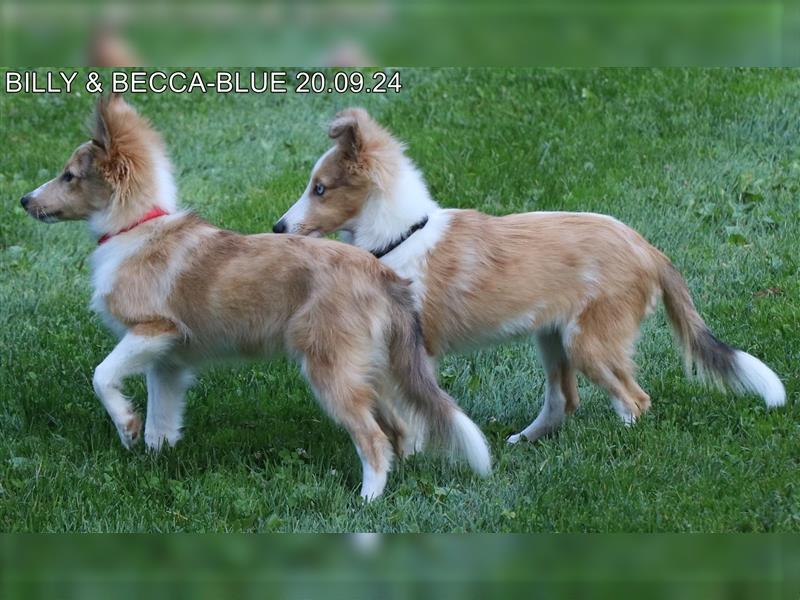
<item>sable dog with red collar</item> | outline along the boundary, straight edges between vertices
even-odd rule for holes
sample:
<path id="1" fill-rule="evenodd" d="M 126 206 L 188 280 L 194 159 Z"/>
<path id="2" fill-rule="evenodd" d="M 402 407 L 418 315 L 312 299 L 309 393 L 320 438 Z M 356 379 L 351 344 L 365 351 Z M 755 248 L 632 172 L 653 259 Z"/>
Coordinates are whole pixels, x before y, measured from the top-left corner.
<path id="1" fill-rule="evenodd" d="M 490 471 L 489 449 L 481 432 L 438 385 L 424 348 L 409 285 L 365 251 L 331 241 L 267 234 L 246 236 L 214 227 L 189 212 L 178 211 L 170 164 L 158 133 L 123 100 L 115 96 L 98 103 L 92 140 L 76 148 L 62 174 L 21 199 L 28 214 L 45 222 L 86 219 L 100 243 L 92 256 L 93 307 L 122 338 L 94 373 L 93 385 L 127 448 L 140 438 L 141 420 L 120 388 L 126 376 L 146 373 L 148 397 L 144 439 L 152 450 L 180 439 L 186 392 L 195 369 L 212 359 L 232 357 L 263 358 L 281 350 L 297 360 L 324 409 L 350 433 L 363 465 L 362 496 L 369 499 L 382 494 L 393 457 L 418 450 L 418 431 L 408 437 L 404 424 L 409 414 L 422 423 L 427 436 L 464 455 L 474 470 L 485 475 Z"/>

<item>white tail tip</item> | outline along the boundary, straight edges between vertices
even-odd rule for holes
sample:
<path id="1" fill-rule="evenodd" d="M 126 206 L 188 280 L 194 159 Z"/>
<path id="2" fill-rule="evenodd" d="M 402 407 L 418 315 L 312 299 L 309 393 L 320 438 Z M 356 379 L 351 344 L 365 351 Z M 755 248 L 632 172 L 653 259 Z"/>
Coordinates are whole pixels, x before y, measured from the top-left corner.
<path id="1" fill-rule="evenodd" d="M 453 436 L 458 448 L 474 471 L 484 477 L 491 473 L 491 458 L 487 441 L 479 428 L 462 411 L 456 410 L 453 416 Z"/>
<path id="2" fill-rule="evenodd" d="M 737 351 L 735 361 L 735 371 L 738 381 L 745 390 L 758 394 L 763 398 L 767 406 L 771 408 L 785 405 L 786 393 L 783 385 L 775 373 L 760 360 L 742 351 Z"/>

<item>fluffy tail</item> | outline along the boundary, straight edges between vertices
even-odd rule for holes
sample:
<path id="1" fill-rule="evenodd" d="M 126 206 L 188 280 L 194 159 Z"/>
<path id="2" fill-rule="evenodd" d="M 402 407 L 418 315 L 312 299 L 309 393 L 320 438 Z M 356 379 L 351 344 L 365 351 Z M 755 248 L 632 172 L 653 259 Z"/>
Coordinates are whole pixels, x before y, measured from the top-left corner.
<path id="1" fill-rule="evenodd" d="M 465 415 L 450 396 L 438 386 L 432 364 L 425 350 L 419 319 L 414 307 L 410 289 L 404 281 L 388 281 L 389 292 L 394 302 L 390 351 L 390 358 L 393 374 L 413 412 L 424 422 L 428 438 L 453 453 L 464 457 L 474 471 L 483 477 L 491 473 L 491 459 L 488 444 L 480 429 Z"/>
<path id="2" fill-rule="evenodd" d="M 768 407 L 782 406 L 785 402 L 785 389 L 776 374 L 758 359 L 747 353 L 729 346 L 714 336 L 696 310 L 684 279 L 674 266 L 666 258 L 661 270 L 661 284 L 666 310 L 676 335 L 682 345 L 688 373 L 697 375 L 700 379 L 728 387 L 738 393 L 752 392 L 762 397 Z"/>

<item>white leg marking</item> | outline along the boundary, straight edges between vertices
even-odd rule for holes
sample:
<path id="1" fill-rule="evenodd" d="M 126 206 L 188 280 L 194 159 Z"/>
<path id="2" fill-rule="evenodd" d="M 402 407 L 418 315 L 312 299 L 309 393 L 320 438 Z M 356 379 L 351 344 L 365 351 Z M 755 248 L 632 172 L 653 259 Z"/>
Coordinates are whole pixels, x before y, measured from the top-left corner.
<path id="1" fill-rule="evenodd" d="M 156 336 L 140 336 L 132 334 L 126 334 L 110 354 L 95 369 L 93 380 L 93 387 L 115 425 L 124 446 L 129 449 L 140 435 L 141 422 L 128 399 L 122 394 L 121 387 L 125 377 L 142 372 L 155 360 L 168 350 L 174 338 L 168 335 Z"/>
<path id="2" fill-rule="evenodd" d="M 425 433 L 422 429 L 409 427 L 406 432 L 402 447 L 403 457 L 408 457 L 421 452 L 424 450 L 425 440 Z"/>
<path id="3" fill-rule="evenodd" d="M 612 397 L 611 400 L 612 405 L 615 411 L 626 426 L 631 426 L 635 424 L 637 420 L 637 418 L 629 409 L 623 401 L 616 397 Z"/>
<path id="4" fill-rule="evenodd" d="M 533 441 L 558 429 L 563 423 L 566 417 L 566 399 L 561 389 L 561 382 L 560 377 L 555 377 L 555 384 L 551 383 L 550 373 L 567 363 L 567 359 L 562 344 L 559 332 L 537 334 L 536 339 L 540 357 L 548 379 L 546 385 L 544 401 L 541 410 L 533 422 L 520 433 L 512 435 L 507 439 L 507 443 L 514 444 L 524 440 Z"/>
<path id="5" fill-rule="evenodd" d="M 401 421 L 405 428 L 402 444 L 402 458 L 408 457 L 423 451 L 427 437 L 427 430 L 426 423 L 417 415 L 412 413 L 407 409 L 408 403 L 404 401 L 396 401 L 393 406 L 396 415 Z M 391 389 L 393 399 L 402 397 L 402 392 L 398 386 L 393 386 Z"/>
<path id="6" fill-rule="evenodd" d="M 160 449 L 165 441 L 172 447 L 181 439 L 185 398 L 185 394 L 192 382 L 191 373 L 186 369 L 165 365 L 154 365 L 147 370 L 147 378 L 148 400 L 145 427 L 145 442 L 148 448 L 156 451 Z"/>
<path id="7" fill-rule="evenodd" d="M 521 432 L 510 436 L 506 441 L 510 444 L 515 444 L 523 440 L 534 441 L 545 435 L 554 431 L 562 424 L 566 417 L 565 407 L 566 405 L 566 400 L 561 390 L 560 382 L 555 385 L 547 384 L 544 401 L 541 409 L 534 421 Z"/>
<path id="8" fill-rule="evenodd" d="M 387 483 L 388 473 L 388 469 L 385 468 L 377 472 L 365 458 L 359 448 L 356 449 L 361 460 L 363 473 L 362 486 L 360 494 L 362 498 L 369 502 L 379 497 L 383 492 Z"/>

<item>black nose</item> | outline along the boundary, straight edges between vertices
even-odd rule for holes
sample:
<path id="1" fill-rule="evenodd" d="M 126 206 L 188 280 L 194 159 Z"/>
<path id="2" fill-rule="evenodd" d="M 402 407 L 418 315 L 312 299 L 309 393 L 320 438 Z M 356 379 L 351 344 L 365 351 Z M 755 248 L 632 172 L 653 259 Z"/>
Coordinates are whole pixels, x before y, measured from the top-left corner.
<path id="1" fill-rule="evenodd" d="M 286 229 L 286 224 L 284 219 L 282 219 L 278 221 L 278 222 L 274 224 L 272 231 L 277 234 L 285 233 L 287 228 Z"/>
<path id="2" fill-rule="evenodd" d="M 31 199 L 29 195 L 27 195 L 22 197 L 20 201 L 23 208 L 27 209 L 27 207 Z"/>

